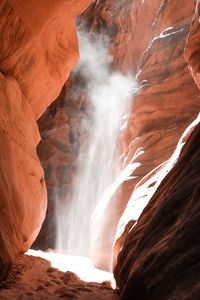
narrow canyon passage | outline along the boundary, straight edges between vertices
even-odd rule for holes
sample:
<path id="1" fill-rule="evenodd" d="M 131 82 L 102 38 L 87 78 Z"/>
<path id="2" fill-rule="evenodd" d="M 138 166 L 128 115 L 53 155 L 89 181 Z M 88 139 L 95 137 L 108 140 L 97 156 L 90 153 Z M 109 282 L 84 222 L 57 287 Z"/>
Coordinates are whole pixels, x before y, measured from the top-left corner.
<path id="1" fill-rule="evenodd" d="M 0 0 L 0 7 L 0 187 L 0 299 L 13 300 L 59 299 L 96 300 L 199 300 L 200 290 L 200 266 L 199 187 L 200 83 L 199 79 L 200 1 L 176 0 L 76 0 L 36 0 L 32 1 Z"/>
<path id="2" fill-rule="evenodd" d="M 84 135 L 84 139 L 79 147 L 75 165 L 76 171 L 72 181 L 72 191 L 69 197 L 59 200 L 59 193 L 53 192 L 56 213 L 56 242 L 54 252 L 49 253 L 29 251 L 29 255 L 37 256 L 45 258 L 51 261 L 52 266 L 56 267 L 63 271 L 72 270 L 82 279 L 88 281 L 88 278 L 98 281 L 103 281 L 108 280 L 113 282 L 113 286 L 115 286 L 114 279 L 111 273 L 102 271 L 92 268 L 91 253 L 91 247 L 92 239 L 98 229 L 97 226 L 102 227 L 100 222 L 92 229 L 93 218 L 93 214 L 97 215 L 98 219 L 99 210 L 105 209 L 107 204 L 118 186 L 121 182 L 119 178 L 122 171 L 122 165 L 120 161 L 119 140 L 127 126 L 130 111 L 134 99 L 134 95 L 139 89 L 135 79 L 131 74 L 124 75 L 118 71 L 114 71 L 112 67 L 113 59 L 109 53 L 106 45 L 109 41 L 107 36 L 92 35 L 92 40 L 89 39 L 89 35 L 83 32 L 78 32 L 79 42 L 80 58 L 77 67 L 72 71 L 75 78 L 81 69 L 81 82 L 77 81 L 71 88 L 70 93 L 73 97 L 80 94 L 86 93 L 84 114 L 81 116 L 82 111 L 79 112 L 78 120 L 82 121 L 78 124 L 79 136 Z M 111 247 L 109 255 L 110 259 L 109 264 L 106 270 L 112 272 L 113 265 L 112 256 L 112 249 Z M 74 143 L 79 143 L 75 139 Z"/>

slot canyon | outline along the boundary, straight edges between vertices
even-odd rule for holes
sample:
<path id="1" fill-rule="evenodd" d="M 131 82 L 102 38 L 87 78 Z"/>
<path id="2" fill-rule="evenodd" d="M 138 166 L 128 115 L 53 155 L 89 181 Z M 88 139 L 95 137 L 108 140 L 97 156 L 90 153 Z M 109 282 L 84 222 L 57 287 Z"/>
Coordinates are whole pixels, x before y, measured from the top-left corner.
<path id="1" fill-rule="evenodd" d="M 45 299 L 116 300 L 200 300 L 200 201 L 200 136 L 200 0 L 52 0 L 0 0 L 0 7 L 0 187 L 0 299 L 29 300 Z"/>

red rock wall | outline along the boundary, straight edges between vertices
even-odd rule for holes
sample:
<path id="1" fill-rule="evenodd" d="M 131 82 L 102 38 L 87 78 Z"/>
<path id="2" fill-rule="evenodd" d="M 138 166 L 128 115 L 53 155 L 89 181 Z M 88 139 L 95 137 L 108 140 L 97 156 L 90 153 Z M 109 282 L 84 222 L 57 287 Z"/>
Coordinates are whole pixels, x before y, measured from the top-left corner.
<path id="1" fill-rule="evenodd" d="M 199 7 L 197 2 L 196 15 L 192 23 L 195 7 L 194 2 L 184 0 L 166 1 L 132 1 L 98 1 L 85 12 L 79 24 L 80 28 L 86 28 L 91 33 L 98 31 L 101 34 L 107 30 L 111 40 L 110 50 L 114 57 L 113 68 L 136 73 L 142 88 L 134 100 L 131 115 L 126 133 L 121 140 L 121 151 L 125 153 L 128 164 L 139 149 L 145 151 L 133 161 L 141 165 L 132 173 L 133 178 L 124 182 L 120 189 L 112 199 L 103 215 L 104 225 L 100 234 L 93 245 L 93 257 L 96 264 L 106 266 L 107 249 L 111 249 L 117 224 L 136 185 L 146 174 L 170 157 L 182 132 L 199 111 L 199 91 L 195 83 L 199 86 L 199 53 L 198 49 L 199 33 Z M 41 1 L 36 2 L 3 0 L 0 5 L 1 22 L 0 27 L 1 39 L 0 80 L 1 106 L 0 131 L 1 158 L 0 212 L 0 279 L 4 278 L 19 252 L 28 249 L 39 231 L 46 210 L 46 192 L 43 174 L 35 149 L 39 141 L 39 136 L 35 121 L 44 111 L 49 103 L 56 97 L 70 71 L 75 65 L 78 58 L 77 41 L 74 18 L 90 1 L 80 1 L 72 6 L 70 1 L 48 1 L 48 5 Z M 116 255 L 122 246 L 115 272 L 118 285 L 121 289 L 121 299 L 191 299 L 198 299 L 199 293 L 199 206 L 199 149 L 198 145 L 200 129 L 198 125 L 186 143 L 175 166 L 166 177 L 145 209 L 136 226 L 128 232 L 126 240 L 121 240 L 117 248 Z M 62 132 L 54 137 L 56 148 L 63 137 Z M 56 109 L 59 113 L 58 117 L 54 115 L 54 125 L 60 122 L 61 111 Z M 62 169 L 62 157 L 56 157 L 55 162 Z M 68 133 L 69 128 L 64 125 L 64 132 Z M 48 149 L 50 157 L 56 153 Z M 126 219 L 125 223 L 135 220 Z M 111 234 L 107 235 L 109 226 Z M 187 61 L 191 67 L 189 71 Z M 185 57 L 184 51 L 187 42 Z"/>
<path id="2" fill-rule="evenodd" d="M 199 214 L 199 143 L 200 127 L 199 123 L 188 138 L 189 132 L 178 144 L 186 142 L 175 165 L 163 180 L 148 204 L 145 208 L 135 227 L 129 230 L 125 239 L 120 245 L 124 244 L 118 256 L 118 261 L 115 270 L 115 275 L 117 283 L 121 290 L 121 295 L 120 299 L 185 299 L 199 299 L 200 287 L 199 281 L 200 271 L 199 257 L 200 251 L 199 247 L 200 243 Z M 189 70 L 199 88 L 199 63 L 198 59 L 199 55 L 199 2 L 198 0 L 195 13 L 186 44 L 185 53 L 185 57 L 189 65 Z M 144 180 L 138 188 L 145 186 Z M 148 197 L 147 193 L 143 193 L 143 197 Z M 150 193 L 150 184 L 148 187 Z"/>
<path id="3" fill-rule="evenodd" d="M 133 113 L 129 121 L 128 130 L 124 137 L 125 144 L 124 151 L 128 148 L 130 140 L 132 143 L 127 154 L 130 160 L 136 150 L 140 148 L 145 152 L 134 161 L 142 165 L 132 174 L 137 177 L 131 181 L 125 182 L 122 191 L 126 190 L 127 200 L 132 193 L 135 186 L 143 177 L 156 167 L 169 158 L 173 151 L 184 129 L 196 116 L 200 107 L 199 96 L 199 92 L 191 75 L 187 64 L 184 58 L 184 51 L 195 8 L 193 3 L 186 2 L 182 7 L 178 1 L 170 2 L 165 1 L 156 19 L 156 33 L 157 37 L 153 39 L 150 45 L 144 53 L 139 66 L 141 72 L 138 77 L 139 83 L 146 79 L 146 85 L 135 99 L 133 106 Z M 164 32 L 159 38 L 160 32 L 170 26 L 174 29 Z M 179 12 L 175 8 L 180 6 Z M 182 19 L 183 14 L 186 17 Z M 137 195 L 134 199 L 137 200 Z M 127 223 L 131 220 L 126 220 Z M 174 10 L 173 14 L 170 12 Z"/>
<path id="4" fill-rule="evenodd" d="M 81 0 L 77 2 L 62 0 L 52 0 L 45 2 L 41 0 L 37 1 L 17 1 L 13 0 L 7 1 L 3 0 L 1 4 L 2 17 L 1 26 L 2 37 L 4 40 L 1 51 L 1 60 L 0 67 L 3 73 L 10 74 L 14 76 L 18 81 L 24 95 L 28 100 L 34 112 L 36 119 L 45 111 L 47 107 L 57 96 L 68 77 L 70 72 L 75 66 L 79 58 L 77 36 L 75 26 L 75 16 L 79 14 L 88 6 L 91 1 L 87 0 Z"/>
<path id="5" fill-rule="evenodd" d="M 170 157 L 173 152 L 180 137 L 184 130 L 196 116 L 200 108 L 199 91 L 191 75 L 184 57 L 184 50 L 196 6 L 193 2 L 175 0 L 177 1 L 124 1 L 124 3 L 111 1 L 105 3 L 100 1 L 96 6 L 92 4 L 84 15 L 88 20 L 92 32 L 96 30 L 102 32 L 107 31 L 111 38 L 111 52 L 114 56 L 114 67 L 124 71 L 130 71 L 137 74 L 137 80 L 142 87 L 138 95 L 134 98 L 131 115 L 126 132 L 120 141 L 121 150 L 126 160 L 125 167 L 132 159 L 132 163 L 141 164 L 131 173 L 132 178 L 125 181 L 114 195 L 105 210 L 100 221 L 102 230 L 93 245 L 93 257 L 97 265 L 105 264 L 113 243 L 113 238 L 115 234 L 118 222 L 129 200 L 136 185 L 143 177 Z M 134 223 L 133 218 L 123 220 L 125 224 Z M 113 26 L 117 32 L 113 37 L 111 33 Z M 134 154 L 143 151 L 138 157 L 133 160 Z M 123 245 L 117 245 L 118 249 Z M 117 235 L 120 236 L 121 230 Z M 91 15 L 95 16 L 93 20 Z"/>
<path id="6" fill-rule="evenodd" d="M 200 230 L 199 226 L 200 208 L 199 198 L 200 194 L 199 173 L 200 175 L 200 150 L 199 146 L 200 130 L 200 125 L 198 124 L 189 137 L 185 138 L 187 141 L 183 148 L 176 164 L 164 179 L 144 210 L 135 227 L 129 232 L 123 247 L 118 257 L 118 261 L 115 271 L 115 276 L 117 283 L 121 290 L 121 300 L 134 299 L 199 299 L 200 287 L 199 281 L 200 271 L 199 257 L 200 251 Z"/>
<path id="7" fill-rule="evenodd" d="M 1 162 L 0 167 L 0 175 L 1 179 L 0 190 L 0 229 L 0 280 L 6 274 L 10 267 L 10 263 L 15 260 L 20 251 L 26 251 L 34 240 L 39 231 L 45 215 L 46 207 L 46 188 L 42 169 L 36 153 L 36 146 L 40 139 L 39 134 L 32 110 L 26 99 L 21 92 L 18 82 L 13 77 L 5 76 L 1 73 L 0 80 L 1 109 L 0 128 L 0 146 L 1 151 L 0 158 Z"/>
<path id="8" fill-rule="evenodd" d="M 155 0 L 136 1 L 131 0 L 117 1 L 110 0 L 106 1 L 94 1 L 77 22 L 79 30 L 87 31 L 89 35 L 97 33 L 101 36 L 108 35 L 110 39 L 109 51 L 114 56 L 113 69 L 131 73 L 137 75 L 137 79 L 142 88 L 137 96 L 133 98 L 133 103 L 131 115 L 126 132 L 120 141 L 120 147 L 126 161 L 123 165 L 124 168 L 133 158 L 136 153 L 141 153 L 131 162 L 139 165 L 131 175 L 132 179 L 125 180 L 109 202 L 105 210 L 94 227 L 99 227 L 99 220 L 101 224 L 101 229 L 97 239 L 93 241 L 92 255 L 96 265 L 106 268 L 109 262 L 112 246 L 118 223 L 137 184 L 151 171 L 169 158 L 173 152 L 180 137 L 184 130 L 196 116 L 200 108 L 199 91 L 191 75 L 184 57 L 184 51 L 195 9 L 195 2 L 184 0 L 167 1 Z M 60 150 L 55 150 L 49 160 L 45 155 L 45 148 L 49 143 L 49 139 L 46 135 L 40 146 L 40 153 L 42 153 L 42 163 L 46 168 L 48 180 L 48 189 L 50 193 L 56 185 L 53 181 L 53 177 L 61 178 L 59 169 L 64 175 L 64 166 L 69 164 L 63 159 L 63 151 L 59 154 Z M 63 96 L 63 108 L 51 110 L 56 121 L 56 114 L 66 110 L 66 103 L 69 99 L 68 92 Z M 69 190 L 71 183 L 66 181 L 71 177 L 71 172 L 66 178 L 62 177 L 61 191 L 65 191 L 66 185 Z M 50 145 L 63 143 L 61 133 L 60 138 L 51 136 Z M 123 243 L 124 237 L 115 244 L 116 256 Z M 136 221 L 132 218 L 125 216 L 124 223 L 131 224 Z M 65 153 L 71 153 L 72 146 L 65 145 Z M 57 124 L 53 121 L 52 129 L 56 129 Z M 50 168 L 59 160 L 55 165 L 54 171 Z M 124 228 L 120 228 L 119 237 Z M 42 132 L 45 128 L 41 124 Z M 66 139 L 70 137 L 68 131 Z M 71 119 L 73 124 L 73 116 Z"/>
<path id="9" fill-rule="evenodd" d="M 0 175 L 1 179 L 0 192 L 1 197 L 0 210 L 0 280 L 6 276 L 13 262 L 18 254 L 27 250 L 37 236 L 46 213 L 46 188 L 42 169 L 36 153 L 36 147 L 40 139 L 38 128 L 35 120 L 43 113 L 49 103 L 53 101 L 78 59 L 78 44 L 75 26 L 75 16 L 87 7 L 91 1 L 80 0 L 79 2 L 61 0 L 57 1 L 53 0 L 47 1 L 12 1 L 2 0 L 0 4 L 0 84 L 1 106 L 0 129 L 0 148 L 1 170 Z"/>

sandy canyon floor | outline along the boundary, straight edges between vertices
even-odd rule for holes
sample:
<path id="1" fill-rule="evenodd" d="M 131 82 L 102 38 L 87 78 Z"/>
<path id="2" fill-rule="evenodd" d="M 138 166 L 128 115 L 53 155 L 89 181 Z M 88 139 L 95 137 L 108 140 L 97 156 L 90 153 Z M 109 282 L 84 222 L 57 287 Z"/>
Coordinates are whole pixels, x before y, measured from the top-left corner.
<path id="1" fill-rule="evenodd" d="M 74 273 L 70 271 L 63 272 L 55 268 L 51 267 L 51 263 L 43 258 L 26 255 L 21 255 L 18 259 L 14 267 L 12 272 L 7 280 L 0 283 L 0 299 L 19 300 L 34 300 L 47 299 L 51 300 L 56 299 L 72 299 L 88 300 L 92 299 L 99 300 L 115 300 L 119 299 L 119 291 L 111 287 L 111 281 L 105 281 L 101 283 L 93 282 L 87 282 L 82 280 Z"/>

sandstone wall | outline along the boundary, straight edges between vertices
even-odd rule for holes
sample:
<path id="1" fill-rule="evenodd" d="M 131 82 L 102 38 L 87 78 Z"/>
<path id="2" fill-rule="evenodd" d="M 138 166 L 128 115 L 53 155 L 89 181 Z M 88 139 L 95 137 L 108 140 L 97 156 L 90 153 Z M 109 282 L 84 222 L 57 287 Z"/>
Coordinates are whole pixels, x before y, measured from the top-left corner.
<path id="1" fill-rule="evenodd" d="M 145 184 L 146 180 L 159 171 L 160 165 L 170 158 L 182 133 L 197 115 L 200 107 L 199 96 L 199 90 L 194 80 L 198 81 L 199 62 L 198 43 L 198 14 L 193 21 L 195 10 L 195 2 L 184 0 L 166 1 L 156 0 L 134 1 L 130 0 L 118 1 L 109 0 L 107 1 L 96 1 L 84 12 L 77 22 L 79 30 L 87 31 L 90 36 L 97 33 L 104 40 L 104 35 L 108 35 L 110 39 L 109 51 L 114 56 L 113 69 L 131 73 L 136 76 L 141 88 L 138 94 L 133 95 L 133 102 L 131 114 L 126 131 L 120 140 L 119 146 L 123 155 L 122 168 L 135 163 L 137 167 L 123 183 L 110 200 L 102 214 L 98 217 L 93 229 L 101 227 L 100 233 L 93 242 L 92 253 L 95 264 L 104 268 L 108 267 L 115 234 L 117 234 L 114 250 L 116 258 L 122 246 L 128 232 L 135 222 L 134 203 L 143 199 L 145 192 L 137 192 L 138 188 Z M 73 145 L 71 132 L 80 125 L 80 119 L 76 118 L 77 123 L 73 121 L 78 109 L 71 104 L 70 83 L 65 86 L 65 93 L 60 95 L 58 105 L 54 104 L 39 121 L 43 138 L 39 148 L 40 157 L 46 173 L 48 192 L 52 200 L 50 210 L 49 219 L 51 224 L 54 213 L 53 208 L 54 199 L 53 191 L 59 189 L 61 195 L 65 197 L 71 189 L 74 169 L 73 165 L 76 158 L 73 151 Z M 68 114 L 66 122 L 68 125 L 62 128 L 57 120 L 60 115 L 64 116 L 62 122 L 64 126 L 67 111 L 73 111 L 72 115 Z M 76 95 L 77 103 L 85 99 L 84 93 Z M 81 79 L 81 73 L 72 84 L 72 89 Z M 47 235 L 48 229 L 44 228 L 41 241 Z M 79 142 L 81 139 L 81 132 L 80 135 L 73 135 Z M 52 150 L 49 156 L 45 154 L 47 148 Z M 51 127 L 47 126 L 48 120 L 51 120 Z M 117 231 L 118 222 L 123 214 L 120 224 Z M 63 145 L 63 137 L 65 133 L 66 141 Z M 65 170 L 66 165 L 68 171 L 65 177 Z M 153 180 L 150 185 L 155 186 Z M 53 179 L 60 178 L 59 182 Z M 50 242 L 51 236 L 45 247 Z M 129 205 L 126 211 L 127 202 Z M 186 44 L 187 48 L 184 56 Z"/>
<path id="2" fill-rule="evenodd" d="M 81 0 L 77 2 L 61 0 L 39 1 L 28 1 L 2 0 L 0 4 L 0 88 L 1 102 L 0 135 L 1 182 L 0 191 L 1 202 L 0 207 L 0 279 L 5 277 L 17 255 L 27 250 L 37 236 L 45 216 L 47 200 L 46 195 L 46 189 L 43 171 L 36 153 L 36 147 L 39 142 L 40 137 L 36 122 L 37 118 L 44 112 L 47 107 L 57 96 L 72 69 L 76 65 L 78 58 L 78 44 L 75 26 L 75 16 L 80 13 L 89 5 L 91 1 Z"/>
<path id="3" fill-rule="evenodd" d="M 118 256 L 118 262 L 115 269 L 115 277 L 118 285 L 121 291 L 121 299 L 127 300 L 132 299 L 198 299 L 200 291 L 199 277 L 200 273 L 199 255 L 200 251 L 199 206 L 199 165 L 199 159 L 200 117 L 195 124 L 180 141 L 178 146 L 185 143 L 180 154 L 176 155 L 169 160 L 177 161 L 175 165 L 163 180 L 141 215 L 136 225 L 129 231 L 121 251 Z"/>
<path id="4" fill-rule="evenodd" d="M 151 190 L 158 180 L 162 181 L 142 213 L 137 223 L 134 227 L 128 229 L 125 237 L 121 243 L 121 250 L 118 256 L 118 261 L 115 270 L 115 276 L 118 284 L 121 290 L 121 295 L 120 299 L 131 299 L 135 298 L 140 299 L 198 299 L 200 291 L 199 279 L 200 273 L 199 257 L 200 251 L 199 247 L 200 243 L 199 237 L 200 233 L 199 228 L 199 147 L 199 139 L 200 129 L 199 116 L 188 129 L 186 133 L 179 142 L 178 147 L 183 146 L 180 154 L 176 151 L 171 159 L 153 173 L 148 176 L 139 184 L 135 194 L 139 190 L 143 188 L 144 192 L 140 194 L 141 200 L 151 194 Z M 199 54 L 199 3 L 197 0 L 196 8 L 187 40 L 185 51 L 185 58 L 189 65 L 189 70 L 199 88 L 199 64 L 198 60 Z M 165 169 L 168 165 L 171 170 L 165 178 L 161 171 Z M 196 103 L 200 102 L 197 98 Z"/>
<path id="5" fill-rule="evenodd" d="M 102 231 L 93 244 L 93 258 L 97 265 L 105 265 L 105 260 L 109 256 L 108 252 L 112 249 L 113 238 L 119 220 L 130 198 L 132 202 L 140 201 L 137 192 L 133 192 L 138 182 L 151 171 L 169 158 L 173 152 L 180 137 L 184 130 L 197 115 L 200 107 L 199 96 L 199 91 L 190 73 L 184 54 L 185 46 L 195 10 L 195 4 L 189 1 L 125 1 L 122 5 L 111 1 L 93 6 L 94 19 L 90 28 L 93 32 L 101 23 L 102 32 L 105 31 L 104 27 L 116 24 L 116 35 L 111 38 L 111 52 L 114 56 L 114 67 L 121 69 L 125 72 L 130 71 L 137 76 L 138 81 L 142 88 L 133 100 L 132 113 L 128 123 L 127 129 L 120 141 L 121 150 L 124 155 L 124 168 L 129 163 L 139 165 L 121 186 L 111 199 L 96 226 L 97 227 L 101 224 Z M 134 222 L 134 206 L 131 215 L 130 206 L 128 206 L 129 213 L 124 215 L 116 237 L 120 237 L 123 231 L 131 227 Z M 121 241 L 115 245 L 116 256 L 123 243 L 124 236 Z M 91 16 L 87 10 L 86 14 L 91 22 Z"/>

